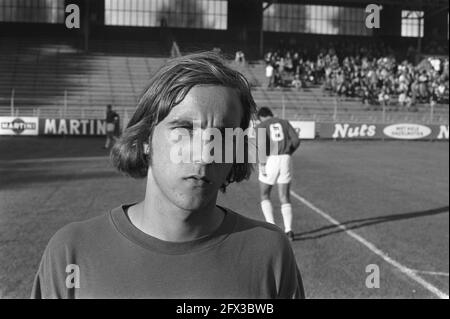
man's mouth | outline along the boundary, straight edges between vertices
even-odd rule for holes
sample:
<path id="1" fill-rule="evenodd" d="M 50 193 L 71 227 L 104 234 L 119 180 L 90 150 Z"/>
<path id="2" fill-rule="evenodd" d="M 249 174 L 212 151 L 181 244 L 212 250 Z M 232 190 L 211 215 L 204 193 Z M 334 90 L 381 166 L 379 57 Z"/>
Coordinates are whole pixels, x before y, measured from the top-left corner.
<path id="1" fill-rule="evenodd" d="M 191 175 L 183 179 L 187 180 L 192 181 L 201 185 L 208 185 L 212 184 L 212 181 L 205 176 L 201 175 Z"/>

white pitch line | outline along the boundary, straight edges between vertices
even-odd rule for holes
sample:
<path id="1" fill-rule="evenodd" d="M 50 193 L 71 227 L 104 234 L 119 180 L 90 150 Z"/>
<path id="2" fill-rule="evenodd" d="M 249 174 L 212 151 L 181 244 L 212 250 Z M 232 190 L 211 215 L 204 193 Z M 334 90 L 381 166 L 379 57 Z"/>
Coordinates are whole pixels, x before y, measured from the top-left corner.
<path id="1" fill-rule="evenodd" d="M 445 293 L 418 275 L 412 270 L 389 257 L 388 255 L 379 249 L 373 244 L 354 232 L 326 213 L 298 194 L 291 190 L 290 194 L 302 203 L 321 216 L 344 231 L 348 235 L 356 240 L 365 246 L 375 254 L 382 258 L 385 261 L 396 268 L 410 278 L 432 293 L 439 298 L 444 299 L 449 299 L 449 295 Z"/>
<path id="2" fill-rule="evenodd" d="M 449 273 L 443 272 L 430 271 L 426 271 L 410 269 L 412 272 L 417 273 L 428 275 L 435 276 L 442 276 L 449 277 Z"/>

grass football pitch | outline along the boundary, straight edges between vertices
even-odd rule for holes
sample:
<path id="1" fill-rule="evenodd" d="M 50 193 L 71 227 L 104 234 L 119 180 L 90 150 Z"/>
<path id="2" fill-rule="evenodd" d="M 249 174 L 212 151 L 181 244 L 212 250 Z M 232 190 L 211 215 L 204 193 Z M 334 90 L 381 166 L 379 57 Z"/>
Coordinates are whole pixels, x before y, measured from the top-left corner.
<path id="1" fill-rule="evenodd" d="M 448 142 L 356 141 L 344 142 L 322 141 L 303 142 L 294 157 L 294 178 L 291 189 L 291 199 L 293 204 L 295 240 L 292 244 L 309 298 L 448 298 L 449 290 L 449 146 Z M 70 222 L 82 220 L 102 214 L 123 203 L 130 203 L 143 199 L 144 180 L 137 181 L 117 174 L 109 163 L 106 150 L 101 149 L 103 138 L 54 138 L 0 137 L 0 298 L 25 298 L 29 296 L 34 275 L 47 242 L 59 228 Z M 250 180 L 239 184 L 232 184 L 224 195 L 220 195 L 219 203 L 251 218 L 264 219 L 260 209 L 257 177 L 255 172 Z M 376 265 L 380 272 L 380 288 L 367 288 L 366 279 L 371 274 L 369 265 Z M 280 208 L 276 188 L 272 194 L 277 224 L 282 227 Z"/>

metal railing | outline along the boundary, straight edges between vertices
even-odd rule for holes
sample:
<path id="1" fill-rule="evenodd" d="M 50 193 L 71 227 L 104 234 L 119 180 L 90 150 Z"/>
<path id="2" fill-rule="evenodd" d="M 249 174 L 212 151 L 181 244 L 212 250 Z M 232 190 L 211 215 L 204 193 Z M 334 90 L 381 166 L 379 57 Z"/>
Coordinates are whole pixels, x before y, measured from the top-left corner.
<path id="1" fill-rule="evenodd" d="M 332 99 L 333 105 L 324 105 L 321 100 L 315 103 L 308 99 L 304 100 L 300 99 L 294 101 L 283 94 L 273 99 L 268 95 L 257 100 L 257 105 L 269 105 L 277 115 L 283 118 L 295 120 L 311 120 L 319 122 L 337 122 L 342 121 L 360 123 L 378 123 L 409 122 L 432 124 L 449 124 L 449 118 L 448 105 L 439 105 L 439 113 L 434 105 L 429 105 L 428 111 L 414 112 L 403 110 L 396 112 L 389 112 L 385 106 L 376 111 L 365 111 L 361 103 L 361 108 L 354 102 L 343 102 L 336 98 Z M 9 98 L 0 98 L 0 116 L 30 116 L 48 118 L 98 119 L 105 117 L 105 110 L 106 104 L 110 103 L 126 124 L 134 110 L 135 104 L 129 106 L 125 103 L 120 104 L 126 106 L 115 106 L 113 101 L 109 102 L 105 101 L 105 106 L 83 106 L 73 105 L 75 100 L 68 99 L 68 93 L 67 89 L 62 93 L 60 98 L 41 99 L 37 98 L 22 98 L 18 99 L 13 88 Z M 29 105 L 44 105 L 24 107 L 17 105 L 18 100 Z"/>

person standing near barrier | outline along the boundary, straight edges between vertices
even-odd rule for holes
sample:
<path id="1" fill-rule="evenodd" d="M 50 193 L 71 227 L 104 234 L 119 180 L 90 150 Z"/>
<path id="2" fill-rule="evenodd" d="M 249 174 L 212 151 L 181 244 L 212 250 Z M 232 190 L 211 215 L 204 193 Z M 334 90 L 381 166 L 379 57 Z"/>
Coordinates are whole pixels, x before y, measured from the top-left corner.
<path id="1" fill-rule="evenodd" d="M 270 61 L 268 64 L 267 62 L 266 69 L 267 87 L 267 89 L 272 89 L 274 84 L 274 68 L 271 63 Z"/>
<path id="2" fill-rule="evenodd" d="M 281 211 L 283 219 L 285 233 L 292 242 L 294 239 L 294 234 L 292 230 L 292 223 L 293 219 L 292 208 L 290 201 L 290 185 L 292 177 L 292 171 L 291 156 L 300 145 L 300 141 L 296 131 L 288 121 L 274 117 L 272 111 L 266 107 L 261 107 L 257 114 L 258 118 L 261 122 L 256 128 L 257 136 L 258 139 L 265 139 L 266 146 L 266 150 L 269 150 L 269 155 L 265 158 L 259 158 L 259 174 L 261 201 L 261 207 L 266 221 L 270 223 L 274 224 L 273 207 L 270 198 L 271 191 L 274 184 L 278 183 L 279 197 L 281 204 Z M 266 130 L 258 130 L 263 127 Z"/>
<path id="3" fill-rule="evenodd" d="M 109 103 L 107 106 L 106 117 L 106 141 L 104 147 L 104 149 L 108 149 L 111 145 L 112 140 L 113 141 L 115 142 L 118 138 L 115 133 L 117 133 L 116 127 L 116 125 L 118 129 L 119 121 L 119 116 L 113 109 L 112 111 L 112 107 Z"/>
<path id="4" fill-rule="evenodd" d="M 116 113 L 117 116 L 114 117 L 114 130 L 113 135 L 115 139 L 119 139 L 121 134 L 121 123 L 120 116 Z"/>

